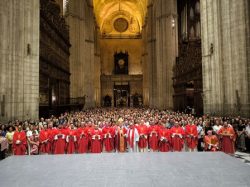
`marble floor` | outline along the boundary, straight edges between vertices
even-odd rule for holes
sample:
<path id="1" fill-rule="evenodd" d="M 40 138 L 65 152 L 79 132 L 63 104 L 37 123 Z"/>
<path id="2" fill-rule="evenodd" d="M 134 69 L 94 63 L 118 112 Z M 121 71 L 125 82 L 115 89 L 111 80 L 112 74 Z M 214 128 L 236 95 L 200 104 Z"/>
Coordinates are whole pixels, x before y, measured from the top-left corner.
<path id="1" fill-rule="evenodd" d="M 250 154 L 249 153 L 241 152 L 236 152 L 235 155 L 235 157 L 239 159 L 243 162 L 249 165 L 250 167 Z"/>
<path id="2" fill-rule="evenodd" d="M 250 166 L 244 162 L 242 158 L 236 158 L 220 152 L 215 153 L 203 152 L 188 153 L 183 152 L 181 153 L 132 153 L 118 154 L 107 153 L 97 154 L 53 155 L 23 156 L 11 156 L 0 162 L 0 186 L 40 187 L 61 186 L 59 187 L 78 186 L 99 186 L 113 186 L 117 187 L 122 186 L 126 187 L 153 186 L 171 186 L 169 187 L 186 186 L 191 187 L 195 186 L 200 187 L 204 186 L 246 187 L 250 187 Z"/>

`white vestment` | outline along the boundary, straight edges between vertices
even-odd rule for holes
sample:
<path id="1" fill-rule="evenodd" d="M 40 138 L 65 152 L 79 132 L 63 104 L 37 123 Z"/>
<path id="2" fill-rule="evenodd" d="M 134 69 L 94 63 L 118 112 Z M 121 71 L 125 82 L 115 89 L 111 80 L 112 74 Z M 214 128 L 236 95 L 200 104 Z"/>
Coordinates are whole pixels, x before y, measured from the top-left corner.
<path id="1" fill-rule="evenodd" d="M 133 129 L 129 129 L 127 133 L 127 138 L 131 140 L 132 140 L 133 133 L 134 131 L 134 135 L 133 148 L 131 147 L 129 143 L 128 144 L 128 148 L 129 152 L 138 152 L 138 148 L 139 134 L 137 129 L 135 127 L 133 131 Z"/>

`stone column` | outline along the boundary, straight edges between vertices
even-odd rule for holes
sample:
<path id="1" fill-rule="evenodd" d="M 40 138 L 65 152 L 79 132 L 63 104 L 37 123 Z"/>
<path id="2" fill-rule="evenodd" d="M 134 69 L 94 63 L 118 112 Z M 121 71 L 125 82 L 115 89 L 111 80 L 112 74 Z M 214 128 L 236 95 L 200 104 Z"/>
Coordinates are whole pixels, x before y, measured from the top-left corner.
<path id="1" fill-rule="evenodd" d="M 173 67 L 177 53 L 177 30 L 176 26 L 177 20 L 177 4 L 176 0 L 167 1 L 163 0 L 158 0 L 153 5 L 153 13 L 154 17 L 152 20 L 153 23 L 148 26 L 155 28 L 155 33 L 153 32 L 150 33 L 149 37 L 155 36 L 155 45 L 149 44 L 151 54 L 149 56 L 151 57 L 150 61 L 151 65 L 151 77 L 150 106 L 162 109 L 173 109 L 173 84 L 172 80 L 173 74 Z M 173 21 L 175 25 L 172 27 Z"/>
<path id="2" fill-rule="evenodd" d="M 67 22 L 70 28 L 70 41 L 71 45 L 70 52 L 70 62 L 71 82 L 70 91 L 71 97 L 81 97 L 86 96 L 86 100 L 85 107 L 95 107 L 94 86 L 94 22 L 93 7 L 84 0 L 69 0 L 68 8 L 67 13 L 65 16 Z"/>
<path id="3" fill-rule="evenodd" d="M 69 26 L 70 41 L 71 45 L 70 52 L 70 71 L 71 75 L 70 80 L 71 84 L 70 85 L 70 97 L 79 97 L 84 96 L 83 89 L 83 75 L 79 73 L 82 71 L 82 60 L 80 56 L 80 50 L 82 49 L 79 47 L 84 45 L 84 30 L 83 32 L 85 18 L 84 17 L 83 13 L 80 14 L 79 11 L 75 10 L 76 8 L 75 1 L 69 1 L 68 4 L 67 14 L 65 16 L 66 21 Z M 77 5 L 79 6 L 79 7 L 84 5 L 81 4 Z M 81 2 L 78 0 L 77 3 Z M 78 36 L 81 34 L 81 37 Z"/>
<path id="4" fill-rule="evenodd" d="M 250 10 L 249 12 L 250 8 L 250 2 L 249 0 L 245 0 L 245 7 L 246 23 L 247 23 L 246 26 L 247 39 L 246 42 L 247 40 L 247 45 L 246 49 L 247 53 L 247 75 L 248 79 L 247 77 L 248 87 L 248 101 L 250 104 Z M 248 117 L 250 116 L 250 108 L 249 110 Z"/>
<path id="5" fill-rule="evenodd" d="M 146 62 L 147 66 L 147 69 L 144 69 L 143 74 L 144 77 L 147 71 L 148 75 L 146 76 L 148 77 L 148 81 L 149 97 L 149 105 L 150 107 L 154 107 L 154 96 L 153 98 L 154 92 L 154 86 L 153 82 L 154 74 L 154 66 L 153 66 L 155 59 L 155 24 L 154 19 L 155 21 L 155 16 L 153 10 L 153 4 L 152 0 L 150 0 L 147 9 L 147 23 L 146 27 L 147 35 L 147 58 Z"/>
<path id="6" fill-rule="evenodd" d="M 144 25 L 142 29 L 142 37 L 143 43 L 142 41 L 143 46 L 142 59 L 142 66 L 143 82 L 143 105 L 145 106 L 149 106 L 149 69 L 147 59 L 148 61 L 148 56 L 147 47 L 146 47 L 148 42 L 147 38 L 147 34 L 146 25 Z"/>
<path id="7" fill-rule="evenodd" d="M 202 50 L 203 56 L 202 60 L 203 66 L 203 82 L 204 104 L 204 112 L 216 115 L 236 115 L 249 116 L 249 88 L 247 75 L 249 70 L 247 68 L 248 61 L 246 48 L 247 44 L 246 20 L 246 14 L 245 14 L 247 6 L 245 0 L 234 1 L 220 0 L 205 0 L 201 2 L 201 12 L 202 34 Z M 211 43 L 214 47 L 211 53 Z"/>
<path id="8" fill-rule="evenodd" d="M 0 57 L 0 121 L 18 119 L 22 120 L 31 118 L 34 119 L 38 118 L 39 98 L 39 1 L 29 0 L 1 0 L 0 3 Z"/>
<path id="9" fill-rule="evenodd" d="M 95 93 L 95 106 L 100 107 L 101 105 L 101 83 L 100 79 L 101 73 L 101 68 L 100 47 L 100 31 L 99 27 L 96 26 L 95 33 L 95 53 L 94 70 L 94 75 Z"/>
<path id="10" fill-rule="evenodd" d="M 94 21 L 94 17 L 92 7 L 89 7 L 88 17 L 86 20 L 85 31 L 86 35 L 85 44 L 85 48 L 83 52 L 82 50 L 83 55 L 85 55 L 85 60 L 83 65 L 85 77 L 84 78 L 84 93 L 85 91 L 87 97 L 86 100 L 86 107 L 95 107 L 95 85 L 94 81 L 95 73 L 94 64 L 95 60 L 94 49 L 94 27 L 95 29 Z"/>
<path id="11" fill-rule="evenodd" d="M 221 51 L 217 50 L 214 51 L 213 55 L 210 55 L 210 48 L 212 44 L 218 50 L 221 44 L 220 36 L 221 32 L 219 28 L 220 24 L 220 19 L 213 19 L 213 14 L 220 14 L 216 7 L 218 2 L 214 1 L 214 4 L 203 1 L 201 3 L 201 9 L 206 11 L 206 15 L 201 13 L 201 22 L 206 23 L 214 24 L 215 27 L 204 27 L 204 24 L 202 26 L 202 51 L 203 59 L 202 57 L 203 71 L 203 83 L 204 105 L 204 112 L 208 111 L 212 111 L 218 113 L 223 110 L 222 106 L 223 98 L 223 84 L 221 84 L 223 79 L 221 72 L 223 67 L 221 63 L 211 63 L 215 61 L 220 62 L 221 58 L 219 54 Z M 212 70 L 214 70 L 212 74 Z"/>

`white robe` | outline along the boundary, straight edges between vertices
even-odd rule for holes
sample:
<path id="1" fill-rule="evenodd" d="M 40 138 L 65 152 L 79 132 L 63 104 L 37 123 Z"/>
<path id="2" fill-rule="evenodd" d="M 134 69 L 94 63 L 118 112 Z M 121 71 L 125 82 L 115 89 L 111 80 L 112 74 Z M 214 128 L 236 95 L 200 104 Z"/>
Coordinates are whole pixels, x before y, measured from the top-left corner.
<path id="1" fill-rule="evenodd" d="M 134 132 L 134 143 L 133 141 L 134 145 L 133 148 L 131 147 L 130 146 L 128 142 L 128 148 L 129 152 L 138 152 L 138 148 L 139 134 L 137 129 L 135 127 Z M 127 137 L 128 139 L 132 139 L 132 134 L 133 130 L 131 129 L 129 129 L 127 133 Z"/>

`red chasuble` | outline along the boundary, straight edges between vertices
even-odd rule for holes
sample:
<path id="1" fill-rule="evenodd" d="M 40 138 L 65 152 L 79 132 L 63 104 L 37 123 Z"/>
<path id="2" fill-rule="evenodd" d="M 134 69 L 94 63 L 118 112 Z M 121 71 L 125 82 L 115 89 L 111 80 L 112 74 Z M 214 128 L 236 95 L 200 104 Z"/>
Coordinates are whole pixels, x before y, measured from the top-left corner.
<path id="1" fill-rule="evenodd" d="M 18 132 L 20 131 L 16 131 L 13 136 L 13 142 L 12 147 L 13 145 L 13 151 L 14 155 L 25 155 L 26 151 L 26 147 L 27 143 L 26 135 L 24 131 Z"/>
<path id="2" fill-rule="evenodd" d="M 55 143 L 54 139 L 57 132 L 57 129 L 55 128 L 51 128 L 53 129 L 49 129 L 49 133 L 50 131 L 49 136 L 49 142 L 51 147 L 50 150 L 52 152 L 49 152 L 53 154 L 54 153 Z"/>
<path id="3" fill-rule="evenodd" d="M 235 132 L 233 128 L 231 127 L 222 127 L 218 132 L 219 136 L 220 134 L 221 140 L 221 150 L 224 152 L 228 154 L 234 154 L 235 152 L 234 141 L 235 143 Z"/>
<path id="4" fill-rule="evenodd" d="M 158 138 L 159 134 L 159 126 L 157 125 L 152 125 L 154 126 L 150 126 L 148 130 L 149 132 L 149 141 L 150 149 L 154 150 L 152 151 L 157 151 L 158 149 L 158 142 L 159 138 L 158 140 L 159 136 Z"/>
<path id="5" fill-rule="evenodd" d="M 171 149 L 171 134 L 170 130 L 166 128 L 162 128 L 159 132 L 159 151 L 162 152 L 169 152 Z"/>
<path id="6" fill-rule="evenodd" d="M 127 129 L 124 127 L 120 127 L 118 126 L 116 130 L 116 147 L 117 151 L 121 152 L 125 152 L 127 147 L 127 137 L 126 139 Z"/>
<path id="7" fill-rule="evenodd" d="M 88 152 L 88 136 L 85 130 L 85 128 L 79 128 L 77 131 L 77 141 L 78 153 L 84 153 Z"/>
<path id="8" fill-rule="evenodd" d="M 87 134 L 88 140 L 88 151 L 92 152 L 91 151 L 91 147 L 92 139 L 92 134 L 94 130 L 95 129 L 91 126 L 87 126 L 85 129 L 85 133 Z"/>
<path id="9" fill-rule="evenodd" d="M 188 124 L 187 126 L 186 124 L 186 136 L 187 146 L 191 149 L 195 149 L 197 147 L 198 143 L 198 134 L 197 127 L 196 125 L 192 125 Z"/>
<path id="10" fill-rule="evenodd" d="M 102 131 L 100 130 L 93 130 L 92 134 L 91 135 L 92 138 L 91 143 L 91 152 L 94 153 L 101 153 L 102 151 Z"/>
<path id="11" fill-rule="evenodd" d="M 213 152 L 218 150 L 218 139 L 216 135 L 213 135 L 209 136 L 207 135 L 204 137 L 205 151 L 213 151 Z"/>
<path id="12" fill-rule="evenodd" d="M 76 149 L 77 139 L 76 135 L 77 137 L 77 131 L 73 129 L 68 129 L 67 132 L 66 138 L 67 146 L 66 150 L 67 154 L 70 154 L 75 153 Z"/>
<path id="13" fill-rule="evenodd" d="M 102 131 L 103 137 L 104 137 L 103 142 L 103 146 L 104 144 L 105 151 L 109 152 L 113 151 L 114 147 L 114 139 L 115 133 L 114 128 L 110 127 L 104 127 Z"/>
<path id="14" fill-rule="evenodd" d="M 138 147 L 142 149 L 146 148 L 148 143 L 146 142 L 148 142 L 147 138 L 148 132 L 148 127 L 145 125 L 139 125 L 137 128 L 139 134 L 139 138 Z"/>
<path id="15" fill-rule="evenodd" d="M 182 151 L 183 146 L 184 144 L 183 137 L 185 133 L 184 132 L 183 128 L 181 127 L 175 127 L 175 126 L 171 128 L 171 133 L 172 141 L 171 139 L 172 145 L 173 152 L 174 151 Z"/>
<path id="16" fill-rule="evenodd" d="M 53 132 L 55 133 L 54 136 L 55 134 L 54 139 L 54 154 L 63 154 L 65 153 L 66 143 L 65 141 L 66 135 L 67 134 L 65 129 L 57 129 Z"/>
<path id="17" fill-rule="evenodd" d="M 48 130 L 41 130 L 41 131 L 39 135 L 39 139 L 40 145 L 39 143 L 40 148 L 39 146 L 39 152 L 42 153 L 47 153 L 47 154 L 51 153 L 51 147 L 50 136 L 51 130 L 47 129 Z"/>

